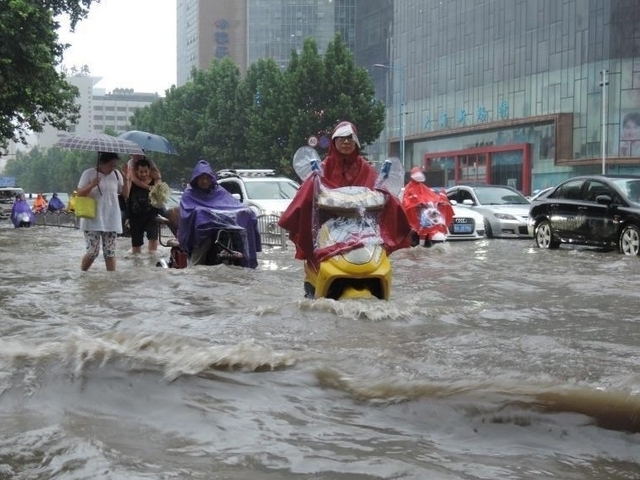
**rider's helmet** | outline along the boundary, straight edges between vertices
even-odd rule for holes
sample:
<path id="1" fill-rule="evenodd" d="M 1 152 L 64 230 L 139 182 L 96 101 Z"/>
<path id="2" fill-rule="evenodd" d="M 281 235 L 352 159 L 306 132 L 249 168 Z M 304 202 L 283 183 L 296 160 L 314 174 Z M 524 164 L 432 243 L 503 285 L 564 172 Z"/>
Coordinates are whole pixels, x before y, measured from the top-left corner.
<path id="1" fill-rule="evenodd" d="M 347 121 L 343 121 L 338 124 L 334 129 L 331 136 L 332 140 L 339 137 L 352 137 L 359 150 L 361 146 L 357 136 L 357 131 L 356 127 L 352 123 Z"/>
<path id="2" fill-rule="evenodd" d="M 426 179 L 421 167 L 417 166 L 413 167 L 410 173 L 411 179 L 412 179 L 417 182 L 424 182 Z"/>

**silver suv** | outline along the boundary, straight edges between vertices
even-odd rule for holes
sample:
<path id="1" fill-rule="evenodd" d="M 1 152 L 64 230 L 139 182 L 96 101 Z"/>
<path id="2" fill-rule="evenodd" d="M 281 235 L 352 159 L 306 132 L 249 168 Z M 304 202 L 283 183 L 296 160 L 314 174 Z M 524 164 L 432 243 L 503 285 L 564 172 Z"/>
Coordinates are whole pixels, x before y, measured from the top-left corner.
<path id="1" fill-rule="evenodd" d="M 218 183 L 229 192 L 238 196 L 241 201 L 255 210 L 257 215 L 281 215 L 290 203 L 299 188 L 299 184 L 285 176 L 276 176 L 275 170 L 259 169 L 225 169 L 217 172 Z"/>

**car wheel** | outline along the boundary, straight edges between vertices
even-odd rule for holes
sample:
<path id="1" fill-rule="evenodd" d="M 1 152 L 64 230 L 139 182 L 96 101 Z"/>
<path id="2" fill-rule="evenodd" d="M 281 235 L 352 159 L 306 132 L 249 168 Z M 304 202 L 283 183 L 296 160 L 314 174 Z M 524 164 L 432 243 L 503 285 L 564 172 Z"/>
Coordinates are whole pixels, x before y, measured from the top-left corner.
<path id="1" fill-rule="evenodd" d="M 487 219 L 484 219 L 484 223 L 485 235 L 487 238 L 493 238 L 493 232 L 490 224 Z"/>
<path id="2" fill-rule="evenodd" d="M 539 223 L 535 230 L 535 243 L 538 248 L 547 249 L 554 249 L 559 247 L 560 242 L 555 239 L 551 229 L 551 225 L 549 221 L 545 220 Z"/>
<path id="3" fill-rule="evenodd" d="M 640 230 L 637 226 L 633 225 L 626 225 L 623 229 L 620 235 L 619 242 L 619 248 L 620 252 L 626 255 L 632 256 L 636 256 L 640 254 Z"/>

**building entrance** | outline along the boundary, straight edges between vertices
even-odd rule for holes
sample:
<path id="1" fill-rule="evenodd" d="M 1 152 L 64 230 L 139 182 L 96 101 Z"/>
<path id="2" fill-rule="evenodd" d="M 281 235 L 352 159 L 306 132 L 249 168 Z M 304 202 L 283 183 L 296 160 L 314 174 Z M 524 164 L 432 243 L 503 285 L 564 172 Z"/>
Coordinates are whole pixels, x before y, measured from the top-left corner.
<path id="1" fill-rule="evenodd" d="M 423 159 L 427 180 L 430 186 L 443 186 L 448 187 L 458 184 L 468 184 L 472 183 L 508 185 L 529 196 L 531 192 L 531 143 L 496 146 L 487 146 L 463 150 L 426 154 Z"/>

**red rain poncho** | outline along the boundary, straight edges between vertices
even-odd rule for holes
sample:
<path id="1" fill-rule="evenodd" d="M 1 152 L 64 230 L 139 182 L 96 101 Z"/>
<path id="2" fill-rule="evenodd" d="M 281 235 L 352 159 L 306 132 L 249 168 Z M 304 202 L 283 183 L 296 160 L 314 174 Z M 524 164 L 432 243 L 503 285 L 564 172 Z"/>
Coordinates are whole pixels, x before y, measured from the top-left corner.
<path id="1" fill-rule="evenodd" d="M 448 199 L 445 195 L 437 193 L 423 183 L 411 179 L 406 186 L 402 198 L 402 205 L 412 229 L 419 234 L 425 234 L 421 232 L 420 219 L 420 207 L 429 203 L 433 203 L 434 207 L 436 207 L 444 217 L 447 227 L 451 225 L 454 214 L 453 209 Z"/>
<path id="2" fill-rule="evenodd" d="M 315 266 L 320 260 L 316 255 L 314 251 L 313 231 L 312 224 L 315 190 L 314 186 L 315 176 L 311 175 L 303 183 L 291 203 L 281 217 L 279 225 L 288 231 L 289 238 L 296 246 L 295 258 L 308 261 Z M 338 152 L 332 140 L 330 146 L 329 153 L 322 163 L 323 175 L 320 180 L 326 188 L 335 188 L 347 186 L 365 186 L 374 190 L 378 173 L 356 149 L 350 156 L 344 157 Z M 392 195 L 385 191 L 387 199 L 384 207 L 380 215 L 380 231 L 385 251 L 389 254 L 398 249 L 409 247 L 411 239 L 410 234 L 411 229 L 399 201 Z M 338 245 L 334 254 L 340 253 Z"/>

